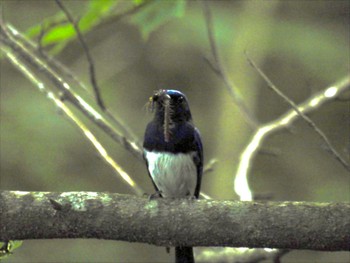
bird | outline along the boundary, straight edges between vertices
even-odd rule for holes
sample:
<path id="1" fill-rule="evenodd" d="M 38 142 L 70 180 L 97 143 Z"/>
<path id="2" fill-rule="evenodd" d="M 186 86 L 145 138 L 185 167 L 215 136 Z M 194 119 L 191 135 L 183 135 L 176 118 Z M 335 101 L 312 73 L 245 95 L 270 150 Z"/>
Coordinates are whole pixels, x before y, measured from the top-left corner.
<path id="1" fill-rule="evenodd" d="M 185 95 L 181 92 L 177 90 L 167 89 L 161 89 L 154 92 L 149 99 L 149 108 L 154 113 L 154 117 L 148 124 L 145 131 L 143 146 L 144 155 L 149 175 L 155 188 L 156 192 L 160 197 L 167 198 L 180 198 L 199 199 L 203 169 L 203 147 L 199 130 L 194 126 L 188 101 Z M 194 262 L 193 247 L 179 246 L 175 248 L 175 263 L 190 263 Z"/>

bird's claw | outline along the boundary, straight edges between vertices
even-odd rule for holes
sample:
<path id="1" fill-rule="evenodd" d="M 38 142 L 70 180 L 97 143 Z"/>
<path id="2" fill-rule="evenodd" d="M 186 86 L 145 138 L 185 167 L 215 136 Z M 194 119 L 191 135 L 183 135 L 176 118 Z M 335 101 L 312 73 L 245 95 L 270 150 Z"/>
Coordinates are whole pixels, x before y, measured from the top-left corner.
<path id="1" fill-rule="evenodd" d="M 162 198 L 161 191 L 157 191 L 154 193 L 149 195 L 148 199 L 151 200 L 159 198 Z"/>

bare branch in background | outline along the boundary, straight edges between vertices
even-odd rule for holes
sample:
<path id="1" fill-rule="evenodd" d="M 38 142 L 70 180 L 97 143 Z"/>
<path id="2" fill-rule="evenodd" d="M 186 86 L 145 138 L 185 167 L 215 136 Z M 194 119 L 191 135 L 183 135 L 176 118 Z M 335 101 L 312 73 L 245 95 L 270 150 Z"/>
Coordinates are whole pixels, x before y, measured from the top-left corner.
<path id="1" fill-rule="evenodd" d="M 46 76 L 54 85 L 59 90 L 64 94 L 65 99 L 71 103 L 83 113 L 87 117 L 99 127 L 113 139 L 140 159 L 142 159 L 142 149 L 134 142 L 129 141 L 126 137 L 116 131 L 105 119 L 100 113 L 91 106 L 69 86 L 69 84 L 62 79 L 48 64 L 45 60 L 41 59 L 29 50 L 19 41 L 13 37 L 14 32 L 7 29 L 6 25 L 1 24 L 1 41 L 4 46 L 11 49 L 14 53 L 24 61 L 38 70 Z"/>
<path id="2" fill-rule="evenodd" d="M 86 192 L 69 192 L 59 193 L 37 192 L 3 191 L 0 194 L 0 240 L 48 239 L 53 238 L 95 238 L 146 243 L 161 246 L 216 246 L 261 248 L 262 247 L 273 247 L 285 249 L 309 249 L 323 251 L 342 251 L 349 250 L 350 231 L 348 227 L 348 216 L 350 212 L 350 203 L 277 202 L 246 202 L 222 200 L 197 200 L 161 198 L 150 200 L 146 197 L 108 193 Z M 22 209 L 13 209 L 17 207 Z"/>
<path id="3" fill-rule="evenodd" d="M 8 29 L 12 32 L 12 37 L 22 44 L 27 49 L 33 54 L 34 54 L 47 63 L 48 66 L 64 79 L 67 84 L 70 80 L 75 86 L 75 88 L 80 88 L 86 92 L 89 97 L 94 100 L 90 90 L 86 88 L 84 84 L 67 68 L 58 61 L 47 54 L 46 54 L 44 50 L 37 46 L 22 34 L 15 29 L 11 26 L 7 24 Z M 106 121 L 108 120 L 112 122 L 116 127 L 123 134 L 134 141 L 139 146 L 138 139 L 128 126 L 121 119 L 117 119 L 114 114 L 113 116 L 107 108 L 104 112 Z"/>
<path id="4" fill-rule="evenodd" d="M 135 143 L 131 142 L 126 138 L 113 129 L 103 116 L 94 109 L 81 97 L 73 91 L 67 82 L 53 70 L 47 62 L 39 57 L 28 49 L 18 39 L 14 38 L 16 31 L 9 30 L 1 20 L 0 27 L 0 39 L 1 47 L 11 62 L 42 91 L 46 93 L 47 97 L 53 101 L 83 132 L 85 135 L 98 151 L 107 163 L 111 165 L 121 178 L 139 195 L 144 193 L 119 165 L 112 159 L 93 134 L 88 129 L 69 109 L 65 104 L 65 101 L 69 101 L 94 123 L 110 136 L 113 139 L 122 145 L 140 159 L 142 159 L 142 151 Z M 52 91 L 46 89 L 43 81 L 39 81 L 37 77 L 33 74 L 27 65 L 29 65 L 45 76 L 60 91 L 65 100 L 63 101 Z"/>
<path id="5" fill-rule="evenodd" d="M 209 161 L 204 167 L 203 170 L 204 175 L 206 173 L 209 173 L 213 171 L 214 170 L 214 166 L 217 164 L 218 160 L 216 159 L 212 159 L 210 160 Z"/>
<path id="6" fill-rule="evenodd" d="M 140 11 L 147 6 L 148 6 L 151 4 L 156 2 L 156 0 L 146 0 L 148 1 L 143 1 L 142 3 L 135 6 L 135 4 L 133 7 L 126 10 L 120 13 L 118 13 L 112 16 L 102 20 L 100 24 L 96 27 L 107 25 L 109 23 L 113 23 L 117 22 L 126 17 L 134 14 Z M 119 9 L 119 6 L 116 6 L 115 9 Z"/>
<path id="7" fill-rule="evenodd" d="M 24 64 L 24 63 L 18 60 L 16 56 L 12 54 L 9 50 L 6 54 L 7 58 L 13 63 L 15 67 L 19 69 L 39 90 L 45 94 L 47 98 L 51 100 L 60 110 L 62 110 L 71 121 L 76 124 L 83 134 L 93 145 L 97 151 L 101 156 L 117 173 L 117 178 L 122 177 L 137 195 L 142 195 L 144 192 L 132 179 L 122 168 L 119 164 L 114 161 L 101 144 L 98 140 L 87 127 L 64 103 L 61 99 L 48 89 L 43 82 L 38 79 Z"/>
<path id="8" fill-rule="evenodd" d="M 51 25 L 45 26 L 42 27 L 41 32 L 38 39 L 38 44 L 36 45 L 29 39 L 15 29 L 15 28 L 8 24 L 5 25 L 11 33 L 12 31 L 12 37 L 20 43 L 25 46 L 25 48 L 46 62 L 54 71 L 63 76 L 71 81 L 80 88 L 89 93 L 89 91 L 82 82 L 79 81 L 76 77 L 70 70 L 60 63 L 57 60 L 46 54 L 42 47 L 41 40 L 40 40 L 44 35 L 46 33 L 47 29 L 51 27 Z M 58 24 L 52 25 L 54 26 Z M 40 35 L 43 34 L 41 37 Z"/>
<path id="9" fill-rule="evenodd" d="M 234 182 L 236 193 L 240 195 L 242 200 L 252 200 L 252 194 L 248 182 L 248 174 L 252 165 L 254 158 L 258 152 L 264 141 L 268 136 L 287 127 L 300 117 L 300 115 L 293 108 L 278 118 L 270 122 L 259 127 L 252 137 L 249 143 L 240 155 L 240 159 Z M 335 99 L 340 94 L 350 89 L 350 77 L 346 76 L 341 80 L 333 85 L 315 94 L 304 102 L 298 105 L 297 104 L 297 109 L 304 114 L 311 112 L 317 109 L 326 102 Z"/>
<path id="10" fill-rule="evenodd" d="M 207 61 L 213 70 L 223 81 L 233 101 L 237 106 L 247 122 L 253 129 L 257 128 L 259 124 L 254 115 L 249 109 L 239 94 L 235 85 L 230 81 L 228 77 L 225 69 L 220 58 L 214 36 L 214 32 L 211 12 L 209 6 L 209 1 L 202 1 L 204 14 L 207 30 L 211 51 L 213 58 L 213 62 L 207 59 Z"/>
<path id="11" fill-rule="evenodd" d="M 327 137 L 317 125 L 307 116 L 303 113 L 302 109 L 299 109 L 297 105 L 290 99 L 280 90 L 276 87 L 268 77 L 262 71 L 249 57 L 246 52 L 247 59 L 250 64 L 259 74 L 266 82 L 267 83 L 269 88 L 273 90 L 277 95 L 283 98 L 285 102 L 287 102 L 302 119 L 311 127 L 312 127 L 315 132 L 319 135 L 326 145 L 327 149 L 332 154 L 334 158 L 340 162 L 349 172 L 350 170 L 350 166 L 342 157 L 337 151 L 331 143 Z M 329 92 L 328 96 L 332 98 L 333 97 L 337 95 L 338 91 L 335 87 L 332 89 L 327 91 Z M 350 83 L 348 83 L 348 88 L 350 88 Z"/>
<path id="12" fill-rule="evenodd" d="M 100 93 L 96 78 L 96 73 L 93 59 L 90 53 L 90 51 L 82 34 L 79 28 L 78 22 L 76 22 L 68 10 L 61 1 L 62 0 L 55 0 L 60 9 L 63 11 L 66 16 L 68 20 L 72 25 L 77 35 L 77 37 L 83 48 L 89 65 L 89 72 L 91 84 L 93 88 L 97 104 L 98 104 L 103 111 L 106 109 Z"/>
<path id="13" fill-rule="evenodd" d="M 68 10 L 64 5 L 61 0 L 55 0 L 57 4 L 64 13 L 69 21 L 72 25 L 76 33 L 78 39 L 82 46 L 88 62 L 89 66 L 89 73 L 91 85 L 92 85 L 96 101 L 99 106 L 105 113 L 111 121 L 119 127 L 124 134 L 130 136 L 133 140 L 137 141 L 137 139 L 133 132 L 129 128 L 124 122 L 115 118 L 108 110 L 103 101 L 100 93 L 100 89 L 98 86 L 96 76 L 95 64 L 94 62 L 88 46 L 79 27 L 79 23 L 73 17 Z M 143 7 L 143 5 L 136 6 L 138 7 L 132 10 L 136 11 Z M 130 9 L 126 13 L 119 14 L 124 16 L 130 14 Z"/>

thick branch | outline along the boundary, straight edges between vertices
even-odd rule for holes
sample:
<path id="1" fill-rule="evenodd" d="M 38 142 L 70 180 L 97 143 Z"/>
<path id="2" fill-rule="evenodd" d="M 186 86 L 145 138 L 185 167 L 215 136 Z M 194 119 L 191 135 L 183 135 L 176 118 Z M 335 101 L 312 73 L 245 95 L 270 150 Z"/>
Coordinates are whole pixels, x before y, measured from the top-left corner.
<path id="1" fill-rule="evenodd" d="M 350 230 L 350 204 L 346 203 L 275 202 L 254 202 L 199 200 L 180 200 L 158 199 L 154 200 L 128 195 L 88 192 L 71 192 L 61 193 L 2 191 L 0 197 L 0 240 L 46 239 L 55 238 L 95 238 L 147 243 L 162 246 L 188 245 L 195 246 L 225 246 L 240 247 L 301 249 L 324 250 L 332 251 L 341 250 L 349 250 Z"/>

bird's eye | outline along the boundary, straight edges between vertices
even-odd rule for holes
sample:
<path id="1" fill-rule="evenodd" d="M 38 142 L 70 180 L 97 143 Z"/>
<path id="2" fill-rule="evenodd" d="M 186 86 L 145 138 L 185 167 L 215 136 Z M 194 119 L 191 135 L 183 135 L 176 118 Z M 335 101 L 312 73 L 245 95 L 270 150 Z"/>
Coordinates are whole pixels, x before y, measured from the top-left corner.
<path id="1" fill-rule="evenodd" d="M 179 103 L 183 102 L 184 99 L 183 96 L 181 96 L 178 98 L 178 102 L 181 102 Z"/>

